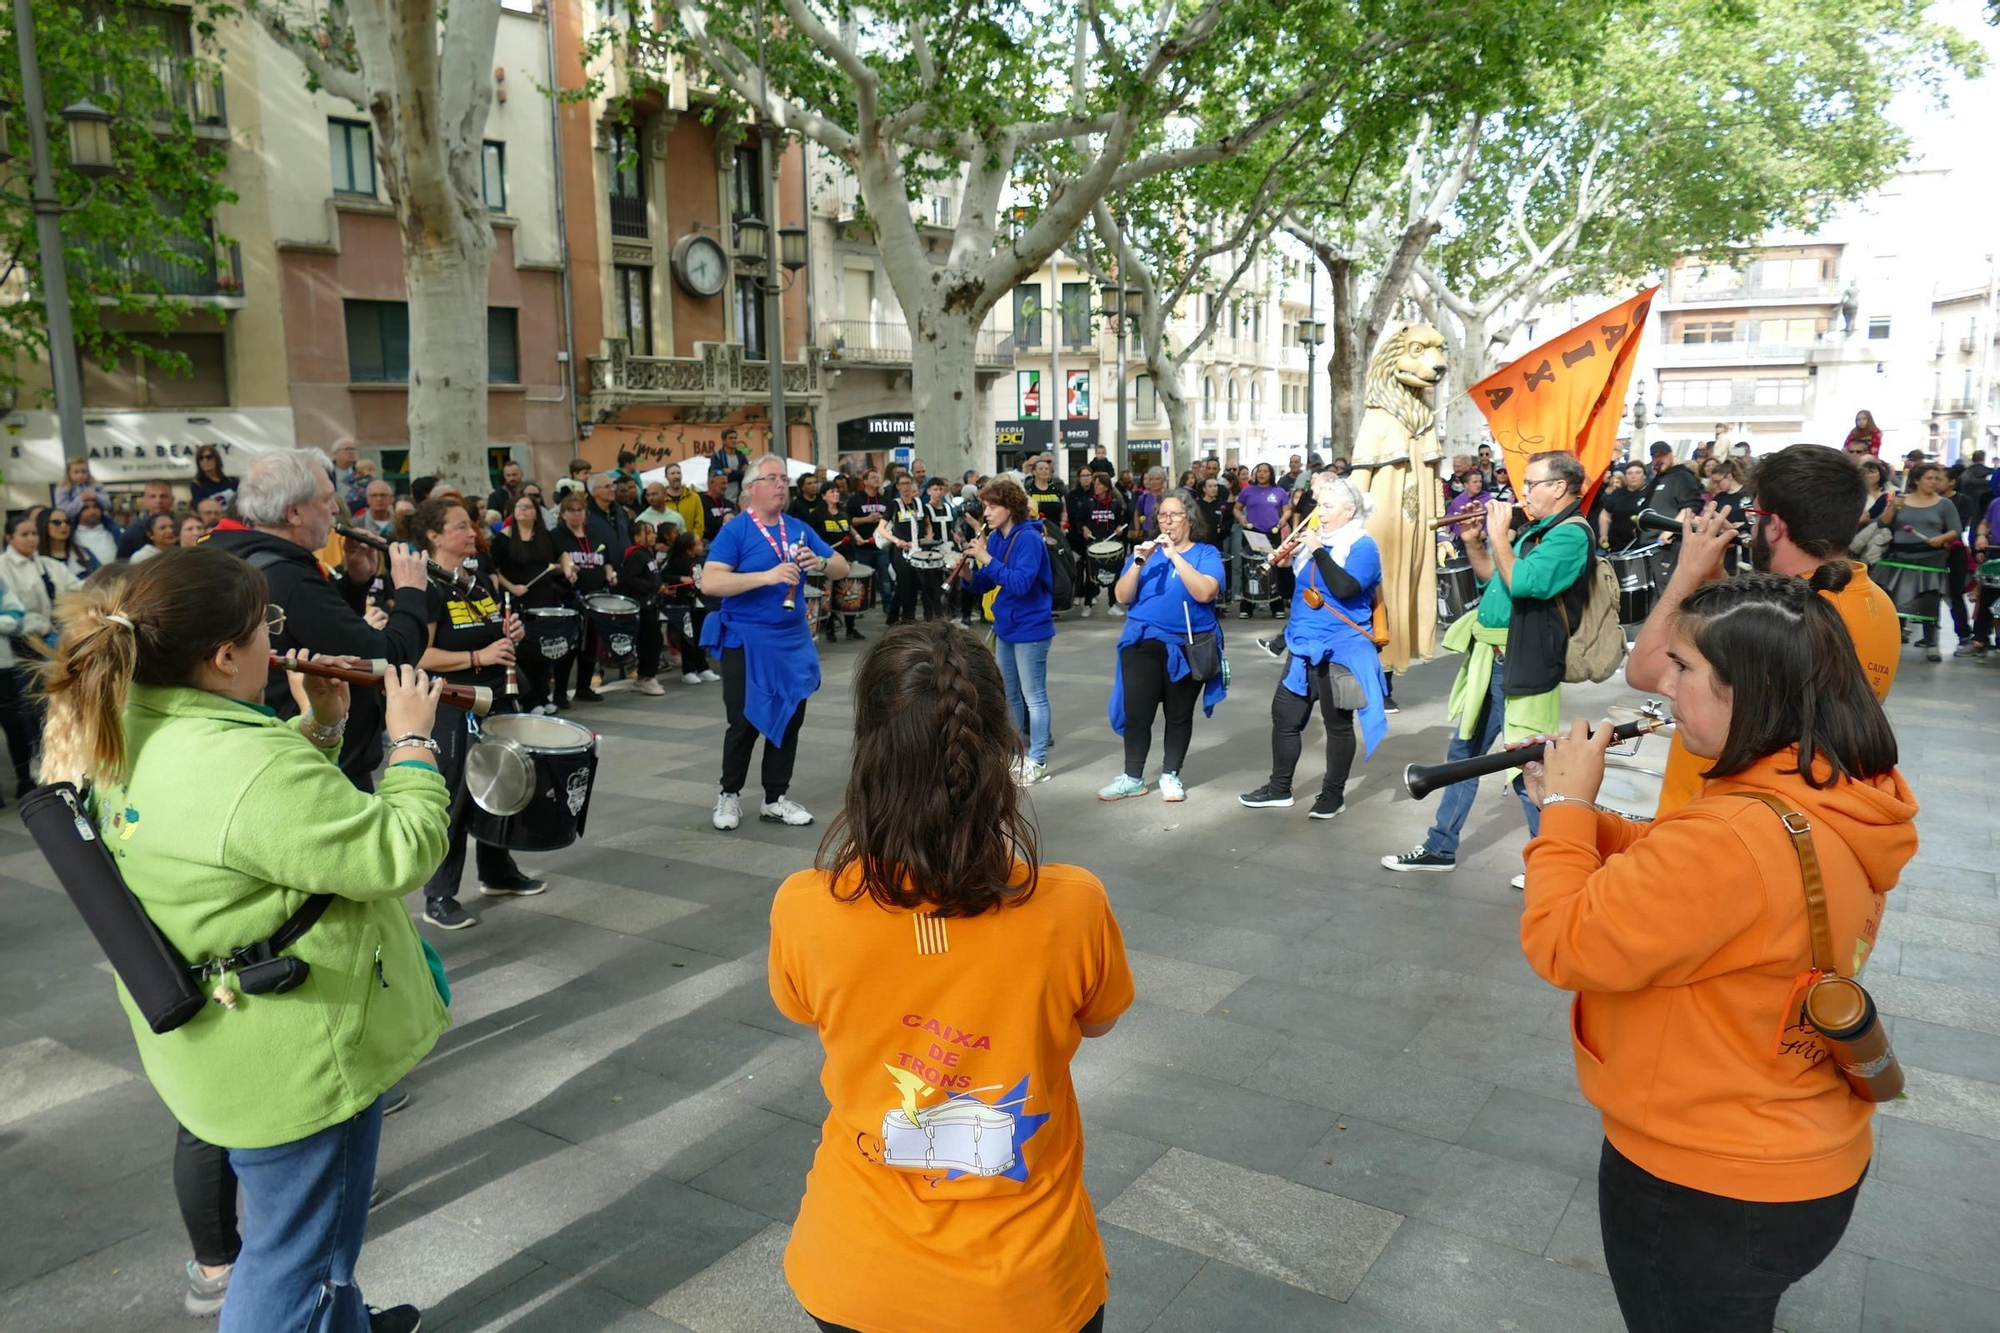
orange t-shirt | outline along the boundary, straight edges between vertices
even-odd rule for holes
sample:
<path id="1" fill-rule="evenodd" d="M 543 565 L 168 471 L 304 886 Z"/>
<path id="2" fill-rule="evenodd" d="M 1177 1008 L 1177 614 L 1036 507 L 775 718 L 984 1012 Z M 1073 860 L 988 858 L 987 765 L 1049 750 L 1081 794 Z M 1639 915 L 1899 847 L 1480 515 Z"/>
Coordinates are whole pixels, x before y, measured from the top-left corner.
<path id="1" fill-rule="evenodd" d="M 1084 1024 L 1113 1020 L 1131 1004 L 1135 988 L 1102 881 L 1076 865 L 1044 864 L 1029 900 L 975 917 L 945 917 L 835 898 L 825 871 L 800 871 L 781 884 L 772 908 L 769 985 L 779 1011 L 818 1030 L 827 1055 L 820 1080 L 831 1105 L 786 1255 L 785 1272 L 802 1305 L 817 1318 L 869 1333 L 931 1333 L 943 1324 L 966 1333 L 1074 1333 L 1105 1303 L 1108 1268 L 1083 1176 L 1083 1128 L 1069 1070 Z"/>
<path id="2" fill-rule="evenodd" d="M 1854 644 L 1860 664 L 1879 702 L 1887 697 L 1899 665 L 1902 631 L 1893 600 L 1869 579 L 1865 566 L 1855 561 L 1848 585 L 1837 593 L 1822 593 L 1837 609 Z M 1672 737 L 1656 818 L 1663 817 L 1692 801 L 1702 788 L 1704 761 L 1687 752 L 1677 731 Z"/>

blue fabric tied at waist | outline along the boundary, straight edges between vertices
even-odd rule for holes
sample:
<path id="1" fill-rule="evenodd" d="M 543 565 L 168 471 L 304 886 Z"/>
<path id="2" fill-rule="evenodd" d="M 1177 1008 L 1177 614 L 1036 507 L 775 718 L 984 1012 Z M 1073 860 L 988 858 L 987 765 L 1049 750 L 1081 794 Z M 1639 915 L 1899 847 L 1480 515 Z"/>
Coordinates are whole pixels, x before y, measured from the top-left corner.
<path id="1" fill-rule="evenodd" d="M 745 672 L 744 716 L 762 736 L 774 743 L 781 743 L 796 711 L 821 685 L 821 663 L 801 615 L 797 622 L 778 627 L 757 620 L 745 627 L 756 631 L 752 644 L 732 621 L 731 608 L 734 598 L 723 597 L 720 608 L 706 616 L 699 643 L 709 652 L 730 648 L 742 649 Z"/>

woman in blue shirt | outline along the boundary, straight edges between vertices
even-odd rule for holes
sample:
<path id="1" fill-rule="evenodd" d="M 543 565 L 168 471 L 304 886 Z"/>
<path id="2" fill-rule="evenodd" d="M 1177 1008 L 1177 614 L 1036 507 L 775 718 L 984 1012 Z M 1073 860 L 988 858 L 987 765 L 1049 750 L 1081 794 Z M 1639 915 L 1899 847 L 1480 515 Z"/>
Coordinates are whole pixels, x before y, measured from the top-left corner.
<path id="1" fill-rule="evenodd" d="M 1368 495 L 1329 471 L 1315 478 L 1312 495 L 1318 506 L 1291 564 L 1297 581 L 1283 639 L 1290 658 L 1273 696 L 1272 773 L 1266 785 L 1238 799 L 1250 808 L 1292 807 L 1292 776 L 1301 751 L 1301 733 L 1317 700 L 1326 732 L 1326 770 L 1310 818 L 1332 819 L 1344 810 L 1344 787 L 1355 755 L 1355 719 L 1358 712 L 1366 752 L 1370 756 L 1385 736 L 1384 675 L 1376 649 L 1366 634 L 1381 573 L 1380 551 L 1364 529 L 1370 506 Z M 1309 589 L 1322 604 L 1316 608 L 1306 599 Z"/>
<path id="2" fill-rule="evenodd" d="M 1144 773 L 1155 712 L 1164 708 L 1166 719 L 1161 794 L 1168 803 L 1186 800 L 1181 771 L 1190 743 L 1197 696 L 1208 716 L 1227 691 L 1220 674 L 1203 683 L 1194 678 L 1185 652 L 1189 636 L 1209 631 L 1221 635 L 1214 608 L 1226 589 L 1221 551 L 1207 542 L 1205 515 L 1187 491 L 1177 490 L 1161 497 L 1156 511 L 1161 537 L 1134 550 L 1114 588 L 1115 601 L 1129 608 L 1119 644 L 1110 700 L 1110 724 L 1125 740 L 1125 771 L 1097 792 L 1099 800 L 1116 800 L 1145 793 Z"/>
<path id="3" fill-rule="evenodd" d="M 1040 519 L 1029 518 L 1027 494 L 1019 484 L 1004 476 L 988 482 L 979 492 L 988 530 L 967 544 L 966 551 L 975 566 L 964 585 L 977 596 L 996 588 L 1000 590 L 992 610 L 996 640 L 995 649 L 1016 723 L 1026 738 L 1028 751 L 1017 779 L 1023 786 L 1047 780 L 1050 716 L 1046 679 L 1047 657 L 1054 637 L 1053 574 Z"/>

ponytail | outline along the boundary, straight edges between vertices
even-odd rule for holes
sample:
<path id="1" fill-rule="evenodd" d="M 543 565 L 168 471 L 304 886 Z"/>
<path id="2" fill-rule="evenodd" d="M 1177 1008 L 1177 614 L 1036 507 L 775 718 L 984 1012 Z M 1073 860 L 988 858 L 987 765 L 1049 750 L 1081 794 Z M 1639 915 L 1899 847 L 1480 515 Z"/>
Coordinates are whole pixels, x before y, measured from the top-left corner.
<path id="1" fill-rule="evenodd" d="M 129 760 L 123 722 L 130 685 L 191 686 L 197 666 L 226 644 L 247 643 L 264 617 L 269 590 L 264 574 L 231 554 L 206 545 L 168 549 L 144 565 L 105 567 L 80 590 L 63 595 L 55 604 L 56 647 L 35 669 L 47 707 L 40 781 L 123 781 Z"/>

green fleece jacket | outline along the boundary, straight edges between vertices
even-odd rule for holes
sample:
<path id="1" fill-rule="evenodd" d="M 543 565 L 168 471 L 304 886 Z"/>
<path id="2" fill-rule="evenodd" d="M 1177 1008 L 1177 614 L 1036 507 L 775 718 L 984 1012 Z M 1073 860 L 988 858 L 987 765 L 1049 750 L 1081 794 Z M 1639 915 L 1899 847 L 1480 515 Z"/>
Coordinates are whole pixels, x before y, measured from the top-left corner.
<path id="1" fill-rule="evenodd" d="M 336 766 L 338 745 L 322 750 L 267 710 L 197 689 L 132 686 L 125 716 L 129 781 L 96 787 L 91 812 L 128 885 L 184 959 L 194 966 L 267 938 L 313 893 L 337 895 L 325 914 L 288 952 L 312 966 L 306 983 L 284 994 L 239 997 L 233 1010 L 213 1002 L 177 1031 L 155 1035 L 118 985 L 149 1080 L 175 1117 L 198 1137 L 227 1148 L 262 1148 L 300 1140 L 361 1112 L 427 1054 L 449 1021 L 401 896 L 424 882 L 444 855 L 450 802 L 437 770 L 419 764 L 391 767 L 373 796 L 356 790 Z"/>

